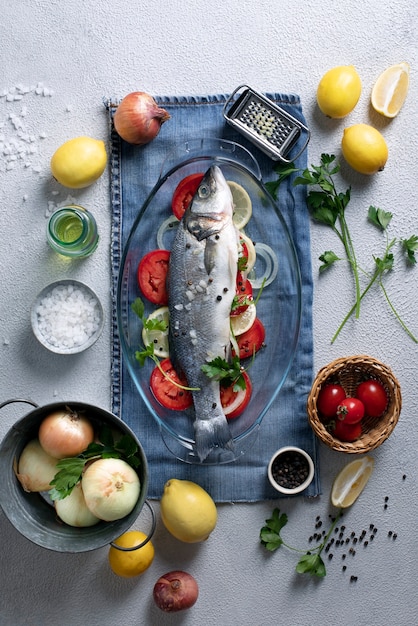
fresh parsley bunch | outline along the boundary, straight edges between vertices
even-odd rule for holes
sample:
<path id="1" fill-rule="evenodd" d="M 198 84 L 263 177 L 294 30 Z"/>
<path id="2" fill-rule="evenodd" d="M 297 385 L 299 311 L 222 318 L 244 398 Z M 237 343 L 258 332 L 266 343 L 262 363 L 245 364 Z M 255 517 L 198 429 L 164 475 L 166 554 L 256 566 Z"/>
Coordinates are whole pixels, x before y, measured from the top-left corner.
<path id="1" fill-rule="evenodd" d="M 396 244 L 400 244 L 401 249 L 410 265 L 416 264 L 415 254 L 418 250 L 418 238 L 415 234 L 406 239 L 389 238 L 388 229 L 393 214 L 371 205 L 368 210 L 368 220 L 385 235 L 385 248 L 381 257 L 373 255 L 374 265 L 372 271 L 366 271 L 359 267 L 354 246 L 346 219 L 345 210 L 350 200 L 351 188 L 341 193 L 337 189 L 333 177 L 341 170 L 334 155 L 322 154 L 320 165 L 305 169 L 294 180 L 294 185 L 305 185 L 311 188 L 308 193 L 307 200 L 311 215 L 314 220 L 331 228 L 343 245 L 345 253 L 353 274 L 355 289 L 355 303 L 345 317 L 332 338 L 331 343 L 335 341 L 349 318 L 354 314 L 358 318 L 360 314 L 360 308 L 361 302 L 374 284 L 380 287 L 390 308 L 403 329 L 414 342 L 418 344 L 418 340 L 412 333 L 401 318 L 390 299 L 383 283 L 384 276 L 393 268 L 395 260 L 394 251 Z M 279 177 L 275 181 L 267 182 L 266 186 L 275 199 L 277 194 L 280 184 L 289 176 L 301 171 L 292 164 L 279 165 L 274 168 Z M 328 249 L 318 258 L 322 263 L 318 271 L 323 272 L 342 259 L 334 252 Z M 365 288 L 361 288 L 360 274 L 366 275 L 368 281 Z"/>

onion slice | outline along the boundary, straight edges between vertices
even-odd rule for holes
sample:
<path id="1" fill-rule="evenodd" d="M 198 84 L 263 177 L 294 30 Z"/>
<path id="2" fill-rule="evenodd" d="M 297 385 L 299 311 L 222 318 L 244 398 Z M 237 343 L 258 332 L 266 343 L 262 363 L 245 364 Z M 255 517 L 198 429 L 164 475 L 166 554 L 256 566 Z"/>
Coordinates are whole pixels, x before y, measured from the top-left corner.
<path id="1" fill-rule="evenodd" d="M 163 221 L 160 226 L 157 232 L 157 245 L 159 249 L 170 249 L 171 246 L 167 246 L 167 244 L 164 244 L 165 235 L 171 230 L 174 233 L 177 228 L 179 224 L 179 221 L 175 215 L 171 215 Z"/>

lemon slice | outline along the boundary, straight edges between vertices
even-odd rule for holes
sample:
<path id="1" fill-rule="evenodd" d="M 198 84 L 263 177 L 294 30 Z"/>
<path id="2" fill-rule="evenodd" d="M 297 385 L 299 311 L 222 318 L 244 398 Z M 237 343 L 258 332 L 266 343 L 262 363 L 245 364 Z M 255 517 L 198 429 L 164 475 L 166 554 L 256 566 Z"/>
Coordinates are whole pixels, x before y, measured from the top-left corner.
<path id="1" fill-rule="evenodd" d="M 389 118 L 395 117 L 399 112 L 406 98 L 409 86 L 409 64 L 404 62 L 391 66 L 381 73 L 376 82 L 372 90 L 371 99 L 372 106 L 376 111 Z"/>
<path id="2" fill-rule="evenodd" d="M 331 501 L 334 506 L 340 508 L 346 508 L 352 505 L 362 492 L 368 481 L 373 470 L 374 464 L 373 458 L 369 456 L 365 456 L 360 459 L 357 459 L 349 463 L 339 472 L 334 481 L 331 493 Z"/>
<path id="3" fill-rule="evenodd" d="M 256 260 L 256 249 L 254 244 L 252 240 L 242 231 L 240 231 L 239 234 L 240 237 L 244 242 L 247 248 L 248 254 L 248 258 L 247 262 L 246 271 L 248 273 L 252 270 L 255 264 Z"/>
<path id="4" fill-rule="evenodd" d="M 166 326 L 166 330 L 150 330 L 144 326 L 142 333 L 142 338 L 145 345 L 146 346 L 153 344 L 154 346 L 154 354 L 158 357 L 163 358 L 167 358 L 169 354 L 168 332 L 169 328 L 169 310 L 166 305 L 155 310 L 148 316 L 147 321 L 154 319 L 165 322 Z"/>
<path id="5" fill-rule="evenodd" d="M 256 317 L 256 308 L 255 304 L 250 304 L 245 311 L 239 315 L 229 317 L 231 321 L 231 326 L 234 336 L 238 336 L 250 329 L 254 322 Z"/>
<path id="6" fill-rule="evenodd" d="M 248 192 L 240 185 L 234 181 L 227 181 L 232 194 L 234 208 L 233 211 L 233 222 L 238 229 L 242 229 L 247 224 L 251 217 L 252 213 L 252 203 Z"/>

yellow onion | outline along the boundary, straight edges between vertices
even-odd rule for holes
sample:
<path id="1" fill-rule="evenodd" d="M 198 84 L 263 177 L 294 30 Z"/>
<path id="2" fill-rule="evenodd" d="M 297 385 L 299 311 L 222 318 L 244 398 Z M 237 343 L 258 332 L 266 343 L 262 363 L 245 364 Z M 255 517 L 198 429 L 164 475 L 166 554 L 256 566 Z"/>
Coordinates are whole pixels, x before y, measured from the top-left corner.
<path id="1" fill-rule="evenodd" d="M 140 494 L 140 483 L 138 475 L 128 463 L 120 459 L 112 458 L 102 458 L 89 465 L 82 476 L 82 488 L 86 504 L 92 514 L 105 521 L 112 521 L 123 518 L 133 510 Z"/>
<path id="2" fill-rule="evenodd" d="M 65 406 L 63 409 L 57 410 L 45 417 L 41 423 L 38 435 L 40 443 L 44 450 L 51 456 L 60 459 L 76 456 L 83 452 L 94 439 L 94 430 L 90 420 L 80 413 Z"/>
<path id="3" fill-rule="evenodd" d="M 38 439 L 33 439 L 27 443 L 19 458 L 16 475 L 24 490 L 28 492 L 40 492 L 49 490 L 51 488 L 50 483 L 59 469 L 55 468 L 58 460 L 45 452 Z"/>
<path id="4" fill-rule="evenodd" d="M 143 145 L 148 143 L 154 139 L 158 134 L 162 124 L 170 118 L 169 112 L 159 107 L 153 98 L 148 94 L 144 92 L 132 92 L 123 98 L 116 110 L 113 119 L 115 129 L 121 138 L 129 143 L 137 145 Z"/>
<path id="5" fill-rule="evenodd" d="M 54 502 L 55 510 L 62 521 L 71 526 L 76 527 L 89 527 L 95 525 L 100 521 L 99 518 L 94 515 L 87 506 L 85 500 L 81 485 L 81 483 L 77 483 L 69 495 L 64 498 Z"/>

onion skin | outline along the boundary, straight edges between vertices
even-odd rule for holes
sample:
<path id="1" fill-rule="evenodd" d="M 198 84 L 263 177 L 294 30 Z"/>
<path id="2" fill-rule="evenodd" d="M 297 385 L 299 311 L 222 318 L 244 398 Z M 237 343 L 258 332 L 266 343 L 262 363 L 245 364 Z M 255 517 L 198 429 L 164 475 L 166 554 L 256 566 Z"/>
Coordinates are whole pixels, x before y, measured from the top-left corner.
<path id="1" fill-rule="evenodd" d="M 81 483 L 77 483 L 69 495 L 63 499 L 54 501 L 54 504 L 57 514 L 64 523 L 74 527 L 89 527 L 97 524 L 100 520 L 95 516 L 91 512 L 86 505 L 84 495 L 81 487 Z"/>
<path id="2" fill-rule="evenodd" d="M 156 605 L 164 612 L 176 612 L 187 609 L 193 606 L 198 598 L 199 590 L 197 582 L 193 576 L 186 572 L 180 570 L 176 570 L 167 573 L 160 577 L 154 585 L 153 594 L 153 598 Z"/>
<path id="3" fill-rule="evenodd" d="M 58 459 L 54 458 L 45 452 L 38 439 L 33 439 L 27 443 L 19 458 L 16 475 L 23 488 L 27 492 L 37 492 L 48 491 L 51 487 L 50 483 L 53 479 L 58 470 L 56 466 Z"/>
<path id="4" fill-rule="evenodd" d="M 57 459 L 61 459 L 70 457 L 77 456 L 87 448 L 89 444 L 94 441 L 94 431 L 92 423 L 83 415 L 66 407 L 64 409 L 53 412 L 44 418 L 40 425 L 38 435 L 40 443 L 44 450 L 51 456 Z"/>
<path id="5" fill-rule="evenodd" d="M 115 129 L 121 138 L 130 144 L 139 145 L 145 145 L 154 139 L 158 134 L 162 124 L 170 118 L 169 112 L 159 107 L 153 98 L 148 94 L 144 92 L 132 92 L 123 98 L 116 110 L 113 119 Z"/>
<path id="6" fill-rule="evenodd" d="M 133 510 L 140 495 L 140 483 L 138 475 L 132 467 L 124 460 L 113 458 L 102 458 L 89 465 L 82 476 L 82 487 L 86 504 L 95 517 L 105 521 L 112 521 L 123 518 Z"/>

